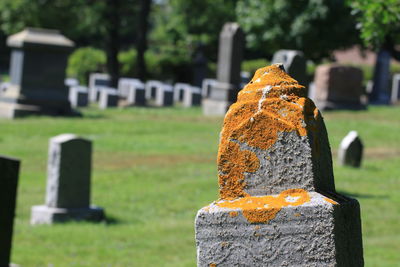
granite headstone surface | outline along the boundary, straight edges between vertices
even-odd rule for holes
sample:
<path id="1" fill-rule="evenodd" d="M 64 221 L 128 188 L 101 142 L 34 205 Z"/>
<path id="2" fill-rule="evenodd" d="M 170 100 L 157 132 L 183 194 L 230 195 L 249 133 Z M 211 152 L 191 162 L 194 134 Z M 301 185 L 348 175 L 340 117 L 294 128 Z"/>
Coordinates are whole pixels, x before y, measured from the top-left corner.
<path id="1" fill-rule="evenodd" d="M 57 222 L 63 222 L 69 220 L 86 220 L 99 221 L 104 218 L 104 212 L 102 208 L 90 205 L 91 189 L 92 142 L 88 140 L 77 136 L 73 134 L 61 134 L 50 139 L 49 147 L 48 160 L 46 200 L 45 205 L 33 206 L 31 212 L 31 224 L 51 224 Z"/>
<path id="2" fill-rule="evenodd" d="M 311 100 L 307 98 L 305 88 L 284 72 L 282 65 L 275 64 L 258 70 L 250 83 L 239 92 L 238 101 L 231 106 L 225 117 L 220 139 L 217 164 L 218 168 L 220 199 L 198 211 L 195 223 L 198 266 L 353 266 L 363 266 L 363 258 L 360 213 L 358 201 L 338 194 L 335 190 L 329 141 L 322 116 Z"/>
<path id="3" fill-rule="evenodd" d="M 240 27 L 237 23 L 226 23 L 223 28 L 220 34 L 219 41 L 218 61 L 217 70 L 217 81 L 211 88 L 209 97 L 202 102 L 203 115 L 224 115 L 231 104 L 235 102 L 241 85 L 241 76 L 240 76 L 245 38 L 244 34 Z"/>

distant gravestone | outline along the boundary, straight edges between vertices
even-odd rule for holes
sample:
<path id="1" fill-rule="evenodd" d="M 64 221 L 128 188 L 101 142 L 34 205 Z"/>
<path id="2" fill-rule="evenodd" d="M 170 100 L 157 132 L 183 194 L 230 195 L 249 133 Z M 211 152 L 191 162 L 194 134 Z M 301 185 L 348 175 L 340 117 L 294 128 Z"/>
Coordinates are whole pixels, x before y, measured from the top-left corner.
<path id="1" fill-rule="evenodd" d="M 172 106 L 173 104 L 173 87 L 169 85 L 165 84 L 161 84 L 161 86 L 156 87 L 156 93 L 155 98 L 154 105 L 160 107 L 168 106 Z"/>
<path id="2" fill-rule="evenodd" d="M 395 103 L 399 102 L 400 94 L 400 74 L 394 74 L 392 80 L 391 100 L 392 105 L 393 104 L 397 104 Z"/>
<path id="3" fill-rule="evenodd" d="M 136 83 L 131 83 L 128 90 L 127 101 L 128 104 L 131 105 L 135 105 L 142 106 L 146 105 L 145 90 L 145 85 L 141 82 L 134 82 Z"/>
<path id="4" fill-rule="evenodd" d="M 118 105 L 119 96 L 118 95 L 117 90 L 113 88 L 104 88 L 100 91 L 99 108 L 102 109 L 106 109 L 112 107 L 117 107 Z"/>
<path id="5" fill-rule="evenodd" d="M 366 108 L 365 104 L 360 101 L 363 94 L 363 88 L 362 84 L 363 78 L 363 74 L 361 69 L 355 67 L 340 65 L 335 63 L 333 64 L 327 64 L 318 66 L 315 73 L 314 83 L 315 89 L 315 102 L 318 108 L 322 110 L 335 109 L 350 109 L 354 110 Z"/>
<path id="6" fill-rule="evenodd" d="M 184 91 L 182 106 L 184 107 L 188 107 L 197 106 L 201 104 L 201 89 L 197 87 L 191 86 Z"/>
<path id="7" fill-rule="evenodd" d="M 375 65 L 374 72 L 372 88 L 371 92 L 369 95 L 369 103 L 374 104 L 389 104 L 390 100 L 390 88 L 389 84 L 390 78 L 390 68 L 391 52 L 387 49 L 383 48 L 378 52 Z"/>
<path id="8" fill-rule="evenodd" d="M 211 88 L 216 85 L 217 81 L 214 79 L 204 79 L 202 83 L 202 97 L 204 98 L 208 98 L 210 95 Z"/>
<path id="9" fill-rule="evenodd" d="M 159 81 L 154 80 L 150 80 L 146 82 L 145 87 L 145 94 L 146 100 L 150 100 L 155 98 L 156 96 L 156 92 L 157 88 L 162 87 L 163 85 L 163 83 Z"/>
<path id="10" fill-rule="evenodd" d="M 86 220 L 99 221 L 104 218 L 104 212 L 102 208 L 96 207 L 90 205 L 91 169 L 91 162 L 92 146 L 91 141 L 72 134 L 61 134 L 50 139 L 49 149 L 48 170 L 46 200 L 46 205 L 32 206 L 31 224 L 51 224 L 57 222 L 63 222 L 69 220 Z"/>
<path id="11" fill-rule="evenodd" d="M 91 73 L 89 77 L 89 101 L 92 102 L 97 102 L 99 99 L 101 90 L 104 88 L 108 88 L 110 84 L 111 79 L 109 75 L 105 73 Z"/>
<path id="12" fill-rule="evenodd" d="M 220 139 L 218 158 L 218 170 L 220 199 L 198 211 L 195 224 L 198 266 L 363 266 L 363 257 L 361 231 L 360 211 L 358 202 L 335 192 L 330 147 L 326 130 L 322 116 L 311 100 L 305 97 L 305 89 L 283 71 L 283 65 L 275 64 L 258 70 L 250 83 L 239 92 L 238 101 L 231 106 L 225 117 Z"/>
<path id="13" fill-rule="evenodd" d="M 173 88 L 173 98 L 175 103 L 178 102 L 182 102 L 184 97 L 184 94 L 185 90 L 189 90 L 191 87 L 191 85 L 186 83 L 176 83 Z"/>
<path id="14" fill-rule="evenodd" d="M 120 78 L 118 82 L 118 88 L 117 88 L 119 96 L 123 98 L 127 98 L 129 93 L 129 91 L 132 86 L 135 87 L 143 87 L 144 90 L 144 85 L 139 79 L 131 78 Z"/>
<path id="15" fill-rule="evenodd" d="M 195 53 L 193 61 L 193 84 L 197 87 L 201 87 L 202 83 L 202 82 L 205 78 L 207 74 L 207 62 L 208 62 L 206 57 L 204 54 L 204 47 L 203 45 L 199 45 Z"/>
<path id="16" fill-rule="evenodd" d="M 7 43 L 11 48 L 10 78 L 11 80 L 10 85 L 4 93 L 0 97 L 0 117 L 13 118 L 33 114 L 62 115 L 69 115 L 73 114 L 68 98 L 68 88 L 64 85 L 65 76 L 65 72 L 68 56 L 74 46 L 73 42 L 62 35 L 58 31 L 54 30 L 28 28 L 20 32 L 13 35 L 7 38 Z"/>
<path id="17" fill-rule="evenodd" d="M 362 158 L 363 152 L 363 144 L 356 131 L 350 131 L 346 137 L 341 141 L 338 153 L 339 164 L 342 165 L 350 166 L 355 167 L 360 167 L 361 165 Z"/>
<path id="18" fill-rule="evenodd" d="M 279 50 L 273 55 L 272 63 L 282 63 L 284 66 L 286 72 L 300 83 L 305 85 L 307 83 L 306 66 L 306 59 L 303 52 L 295 50 Z"/>
<path id="19" fill-rule="evenodd" d="M 0 198 L 0 227 L 1 231 L 0 238 L 0 267 L 6 267 L 11 266 L 10 263 L 12 243 L 13 228 L 15 213 L 17 195 L 17 191 L 19 171 L 20 161 L 16 159 L 0 156 L 0 191 L 1 189 Z"/>
<path id="20" fill-rule="evenodd" d="M 203 113 L 206 115 L 224 115 L 232 103 L 236 101 L 238 91 L 239 91 L 241 83 L 241 76 L 240 76 L 244 45 L 244 34 L 243 32 L 237 23 L 226 23 L 223 27 L 219 39 L 218 63 L 217 70 L 217 81 L 211 89 L 209 97 L 203 101 L 202 105 L 203 107 Z"/>
<path id="21" fill-rule="evenodd" d="M 71 104 L 71 106 L 75 108 L 80 107 L 85 107 L 87 106 L 89 101 L 89 97 L 88 93 L 89 91 L 87 87 L 81 86 L 73 86 L 69 88 L 69 100 Z"/>

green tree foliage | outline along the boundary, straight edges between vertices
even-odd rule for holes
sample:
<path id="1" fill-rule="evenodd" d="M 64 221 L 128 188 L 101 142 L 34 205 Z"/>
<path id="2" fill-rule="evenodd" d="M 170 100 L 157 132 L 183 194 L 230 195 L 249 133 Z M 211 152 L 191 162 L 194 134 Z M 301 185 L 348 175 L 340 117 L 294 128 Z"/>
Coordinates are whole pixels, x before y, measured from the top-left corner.
<path id="1" fill-rule="evenodd" d="M 67 75 L 70 77 L 74 77 L 78 79 L 81 84 L 87 84 L 88 80 L 89 74 L 93 72 L 103 72 L 105 68 L 106 61 L 106 57 L 105 53 L 101 50 L 90 47 L 80 48 L 75 50 L 71 55 L 68 60 Z"/>
<path id="2" fill-rule="evenodd" d="M 174 49 L 185 50 L 190 54 L 195 50 L 197 43 L 203 43 L 207 56 L 215 61 L 217 52 L 219 33 L 224 23 L 231 21 L 235 21 L 236 17 L 235 10 L 236 0 L 171 0 L 164 1 L 154 6 L 152 18 L 154 28 L 150 36 L 151 41 L 153 45 L 158 48 L 168 46 L 170 51 Z"/>
<path id="3" fill-rule="evenodd" d="M 344 48 L 358 42 L 358 36 L 355 26 L 354 18 L 350 14 L 350 9 L 340 0 L 282 0 L 278 1 L 272 0 L 239 0 L 236 9 L 238 21 L 246 33 L 247 45 L 249 49 L 263 51 L 265 55 L 270 55 L 278 49 L 295 49 L 302 50 L 308 58 L 316 60 L 329 56 L 331 51 L 340 48 Z"/>
<path id="4" fill-rule="evenodd" d="M 361 36 L 366 46 L 371 46 L 375 48 L 379 48 L 389 39 L 394 43 L 400 43 L 400 0 L 352 0 L 347 2 L 353 10 L 353 14 L 356 16 L 359 23 L 358 26 L 361 32 Z"/>

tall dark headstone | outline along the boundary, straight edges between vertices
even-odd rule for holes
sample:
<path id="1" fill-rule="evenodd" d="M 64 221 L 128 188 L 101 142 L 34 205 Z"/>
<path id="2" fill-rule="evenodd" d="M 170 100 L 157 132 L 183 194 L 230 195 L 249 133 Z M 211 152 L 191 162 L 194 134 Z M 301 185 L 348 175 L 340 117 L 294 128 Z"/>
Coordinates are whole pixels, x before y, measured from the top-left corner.
<path id="1" fill-rule="evenodd" d="M 217 81 L 211 89 L 209 98 L 203 101 L 203 113 L 206 115 L 224 115 L 232 103 L 236 101 L 237 95 L 240 89 L 241 79 L 240 73 L 241 69 L 241 62 L 242 62 L 245 37 L 243 32 L 237 23 L 226 23 L 223 28 L 220 34 L 217 75 Z"/>
<path id="2" fill-rule="evenodd" d="M 385 49 L 383 49 L 378 53 L 377 57 L 374 72 L 373 85 L 371 94 L 369 96 L 369 102 L 372 104 L 389 104 L 390 100 L 389 84 L 390 76 L 390 69 L 389 71 L 390 65 L 391 55 L 389 51 Z"/>
<path id="3" fill-rule="evenodd" d="M 1 189 L 0 198 L 0 232 L 1 230 L 0 239 L 0 267 L 8 267 L 10 263 L 11 251 L 12 244 L 13 224 L 15 213 L 17 190 L 19 171 L 20 161 L 16 159 L 0 156 L 0 191 Z"/>
<path id="4" fill-rule="evenodd" d="M 207 59 L 204 54 L 203 49 L 204 51 L 204 47 L 203 45 L 199 45 L 193 59 L 193 84 L 197 87 L 201 87 L 203 81 L 206 77 L 207 73 Z"/>
<path id="5" fill-rule="evenodd" d="M 11 84 L 0 97 L 0 117 L 13 118 L 31 114 L 67 115 L 71 113 L 71 107 L 68 98 L 68 88 L 64 85 L 65 76 L 65 72 L 68 56 L 74 45 L 72 41 L 68 39 L 55 30 L 51 30 L 28 28 L 23 31 L 8 37 L 7 42 L 8 46 L 12 49 L 11 57 L 10 72 Z"/>

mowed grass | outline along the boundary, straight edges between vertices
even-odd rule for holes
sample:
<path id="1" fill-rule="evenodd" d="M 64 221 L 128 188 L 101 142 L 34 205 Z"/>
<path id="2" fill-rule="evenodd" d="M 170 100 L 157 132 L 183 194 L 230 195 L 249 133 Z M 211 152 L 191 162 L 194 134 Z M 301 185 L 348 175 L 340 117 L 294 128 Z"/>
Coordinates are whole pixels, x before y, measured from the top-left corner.
<path id="1" fill-rule="evenodd" d="M 194 218 L 197 210 L 218 198 L 217 187 L 216 157 L 222 117 L 212 118 L 202 116 L 200 108 L 187 109 L 173 108 L 135 108 L 100 111 L 95 108 L 82 109 L 84 118 L 31 117 L 12 121 L 0 120 L 0 153 L 22 159 L 15 225 L 12 260 L 23 267 L 42 266 L 196 266 L 196 251 L 194 237 Z M 400 257 L 400 107 L 370 107 L 368 111 L 348 112 L 325 112 L 324 114 L 334 156 L 334 167 L 337 191 L 356 197 L 361 202 L 365 266 L 398 266 Z M 68 223 L 49 226 L 29 226 L 30 206 L 44 203 L 45 194 L 48 139 L 62 133 L 74 133 L 93 140 L 94 144 L 92 182 L 92 203 L 105 208 L 108 220 L 103 223 Z M 360 170 L 336 165 L 336 151 L 340 141 L 351 130 L 357 130 L 365 143 L 365 159 Z"/>

